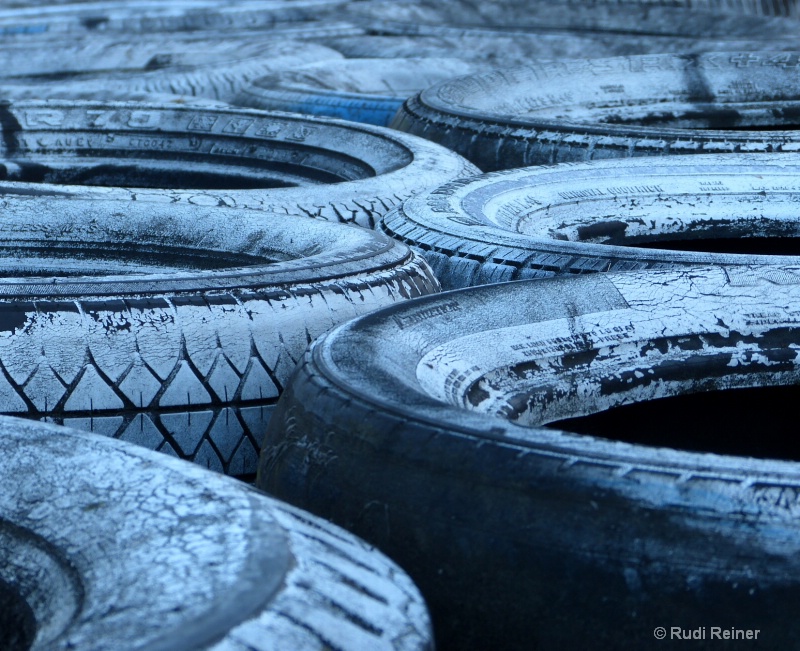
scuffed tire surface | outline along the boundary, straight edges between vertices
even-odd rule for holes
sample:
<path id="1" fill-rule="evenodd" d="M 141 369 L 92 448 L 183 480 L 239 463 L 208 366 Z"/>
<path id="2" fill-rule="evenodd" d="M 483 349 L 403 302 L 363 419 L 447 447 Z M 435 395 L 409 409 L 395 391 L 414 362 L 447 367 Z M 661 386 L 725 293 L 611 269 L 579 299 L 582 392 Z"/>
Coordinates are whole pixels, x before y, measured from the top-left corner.
<path id="1" fill-rule="evenodd" d="M 43 43 L 14 42 L 4 43 L 0 53 L 0 77 L 7 79 L 42 77 L 46 80 L 93 79 L 90 75 L 101 74 L 111 76 L 115 73 L 143 73 L 186 72 L 205 67 L 219 67 L 231 62 L 254 58 L 284 57 L 285 65 L 279 59 L 277 63 L 289 67 L 325 58 L 341 58 L 341 54 L 323 46 L 280 39 L 265 40 L 247 32 L 212 34 L 203 33 L 172 34 L 169 39 L 156 36 L 95 35 L 72 39 L 51 39 Z"/>
<path id="2" fill-rule="evenodd" d="M 133 446 L 60 427 L 2 417 L 0 431 L 5 451 L 0 462 L 0 548 L 9 559 L 0 569 L 2 580 L 29 605 L 38 624 L 32 650 L 60 650 L 237 651 L 382 649 L 407 651 L 432 649 L 428 616 L 418 592 L 403 571 L 355 537 L 317 518 L 264 496 L 243 484 Z"/>
<path id="3" fill-rule="evenodd" d="M 253 474 L 264 429 L 278 396 L 308 342 L 336 324 L 386 304 L 439 290 L 426 264 L 404 246 L 374 232 L 310 219 L 196 206 L 167 206 L 80 199 L 61 187 L 6 184 L 0 234 L 6 276 L 0 280 L 3 335 L 0 341 L 0 412 L 53 421 L 116 437 L 236 475 Z"/>
<path id="4" fill-rule="evenodd" d="M 488 61 L 498 68 L 528 63 L 533 59 L 592 58 L 673 52 L 681 54 L 718 51 L 757 51 L 793 50 L 797 49 L 797 40 L 791 37 L 773 38 L 768 40 L 720 39 L 586 32 L 542 31 L 531 33 L 508 32 L 508 30 L 474 29 L 445 26 L 408 25 L 396 30 L 390 25 L 372 26 L 372 30 L 382 35 L 342 36 L 321 39 L 322 43 L 340 52 L 349 58 L 440 57 L 458 56 L 473 61 Z"/>
<path id="5" fill-rule="evenodd" d="M 615 33 L 619 34 L 719 38 L 741 37 L 768 40 L 781 36 L 790 37 L 796 35 L 796 21 L 784 19 L 787 14 L 798 15 L 796 4 L 770 3 L 777 11 L 766 11 L 763 3 L 732 2 L 701 6 L 697 4 L 643 1 L 573 2 L 498 0 L 483 3 L 472 0 L 441 2 L 376 2 L 351 4 L 349 14 L 356 23 L 359 15 L 363 16 L 362 23 L 377 31 L 388 26 L 397 34 L 419 33 L 420 26 L 475 29 L 488 27 L 499 31 L 532 32 L 555 30 L 571 33 Z"/>
<path id="6" fill-rule="evenodd" d="M 452 57 L 434 57 L 430 58 L 332 60 L 298 67 L 262 77 L 245 86 L 235 99 L 234 104 L 248 107 L 329 116 L 386 127 L 406 98 L 440 81 L 489 69 L 488 65 Z"/>
<path id="7" fill-rule="evenodd" d="M 122 200 L 160 201 L 245 208 L 321 218 L 373 227 L 377 218 L 412 194 L 457 178 L 478 173 L 475 167 L 453 152 L 429 142 L 386 129 L 325 118 L 219 107 L 213 108 L 53 100 L 49 102 L 23 101 L 7 102 L 0 112 L 3 139 L 0 155 L 7 163 L 0 170 L 8 180 L 84 185 L 87 192 L 102 192 L 107 199 L 113 194 L 108 187 L 92 191 L 91 186 L 122 186 L 134 189 L 117 191 Z M 176 188 L 167 198 L 163 188 Z"/>
<path id="8" fill-rule="evenodd" d="M 657 55 L 540 62 L 444 82 L 408 99 L 390 126 L 433 140 L 461 153 L 486 172 L 532 165 L 663 154 L 800 152 L 800 136 L 795 130 L 800 112 L 800 83 L 795 71 L 800 55 L 795 52 L 742 52 L 689 55 Z"/>
<path id="9" fill-rule="evenodd" d="M 800 628 L 782 612 L 798 593 L 798 536 L 793 497 L 800 489 L 797 464 L 654 448 L 541 428 L 543 423 L 604 409 L 626 402 L 715 389 L 793 384 L 798 382 L 796 302 L 800 297 L 800 267 L 719 267 L 699 270 L 631 272 L 502 284 L 448 293 L 381 311 L 341 326 L 311 346 L 284 395 L 266 436 L 257 485 L 355 532 L 401 563 L 416 581 L 430 605 L 439 649 L 640 649 L 651 642 L 654 626 L 760 628 L 759 647 L 776 651 L 798 645 Z M 715 648 L 709 638 L 697 648 Z"/>
<path id="10" fill-rule="evenodd" d="M 69 84 L 88 93 L 95 87 L 98 94 L 103 92 L 168 94 L 192 97 L 202 97 L 230 103 L 249 82 L 275 71 L 329 58 L 342 58 L 337 52 L 322 46 L 292 41 L 242 44 L 238 47 L 228 42 L 210 39 L 191 41 L 185 39 L 169 47 L 152 43 L 106 42 L 107 47 L 92 48 L 91 39 L 81 48 L 71 44 L 60 47 L 38 48 L 47 50 L 49 58 L 30 56 L 31 47 L 2 52 L 8 59 L 25 61 L 0 75 L 17 85 L 42 85 L 38 99 L 53 99 L 44 80 L 58 78 L 61 84 Z M 7 93 L 4 97 L 15 99 L 19 96 Z"/>
<path id="11" fill-rule="evenodd" d="M 0 37 L 26 40 L 45 36 L 80 36 L 88 34 L 118 33 L 139 34 L 248 29 L 265 29 L 286 23 L 312 21 L 323 11 L 342 6 L 340 0 L 305 0 L 286 2 L 280 0 L 269 2 L 204 2 L 170 2 L 147 0 L 135 0 L 124 3 L 112 2 L 80 2 L 46 7 L 40 6 L 22 8 L 0 9 Z"/>
<path id="12" fill-rule="evenodd" d="M 596 161 L 590 163 L 508 170 L 457 181 L 409 199 L 386 216 L 379 226 L 385 233 L 414 247 L 425 256 L 445 289 L 556 275 L 721 264 L 792 264 L 800 259 L 781 254 L 790 249 L 800 254 L 800 225 L 796 218 L 800 157 L 759 155 L 666 157 L 656 166 L 643 159 Z M 735 253 L 750 248 L 759 253 Z M 685 244 L 688 250 L 674 250 Z"/>

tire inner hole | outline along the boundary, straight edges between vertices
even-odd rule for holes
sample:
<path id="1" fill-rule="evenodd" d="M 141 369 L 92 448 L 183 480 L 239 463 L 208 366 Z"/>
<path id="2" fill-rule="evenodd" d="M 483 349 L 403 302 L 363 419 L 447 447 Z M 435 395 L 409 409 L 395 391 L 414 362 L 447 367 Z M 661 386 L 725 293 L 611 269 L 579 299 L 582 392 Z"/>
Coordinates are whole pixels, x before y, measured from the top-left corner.
<path id="1" fill-rule="evenodd" d="M 0 648 L 9 651 L 27 651 L 32 647 L 36 634 L 36 620 L 32 609 L 20 593 L 18 588 L 0 579 Z"/>
<path id="2" fill-rule="evenodd" d="M 651 249 L 664 249 L 699 252 L 760 255 L 800 255 L 800 237 L 780 237 L 776 238 L 762 237 L 749 237 L 674 239 L 665 237 L 657 241 L 628 243 L 624 242 L 626 246 Z"/>
<path id="3" fill-rule="evenodd" d="M 800 256 L 800 234 L 794 220 L 784 221 L 775 220 L 750 223 L 746 220 L 728 220 L 720 223 L 698 221 L 687 223 L 683 230 L 665 230 L 644 234 L 629 234 L 629 225 L 622 221 L 600 221 L 577 229 L 578 241 L 657 250 L 672 250 L 704 253 Z"/>
<path id="4" fill-rule="evenodd" d="M 35 277 L 69 277 L 93 275 L 116 275 L 162 273 L 166 271 L 197 271 L 270 264 L 280 261 L 278 254 L 273 258 L 244 254 L 178 247 L 124 243 L 118 244 L 85 242 L 78 245 L 65 243 L 55 243 L 44 246 L 25 245 L 0 241 L 0 278 Z"/>
<path id="5" fill-rule="evenodd" d="M 692 451 L 771 459 L 800 460 L 800 439 L 797 435 L 797 421 L 794 408 L 800 401 L 800 386 L 785 386 L 727 389 L 668 397 L 619 406 L 597 413 L 548 423 L 547 427 L 624 442 Z"/>
<path id="6" fill-rule="evenodd" d="M 292 179 L 282 178 L 271 170 L 263 169 L 258 173 L 234 168 L 223 171 L 210 171 L 187 168 L 167 170 L 146 165 L 115 163 L 85 166 L 51 166 L 26 163 L 17 168 L 0 167 L 0 180 L 10 180 L 19 182 L 108 187 L 131 187 L 170 190 L 185 189 L 230 190 L 242 190 L 296 187 L 302 184 Z M 313 181 L 334 183 L 342 180 L 332 175 L 320 173 Z"/>
<path id="7" fill-rule="evenodd" d="M 195 189 L 200 190 L 252 190 L 325 185 L 373 177 L 376 173 L 371 167 L 348 156 L 312 150 L 305 152 L 289 152 L 277 149 L 264 158 L 223 154 L 195 155 L 174 153 L 172 160 L 158 152 L 120 152 L 119 158 L 114 159 L 113 152 L 79 152 L 80 159 L 72 158 L 72 152 L 67 152 L 61 157 L 46 156 L 36 160 L 17 159 L 0 162 L 0 179 L 21 182 L 90 186 L 146 188 L 165 190 Z"/>

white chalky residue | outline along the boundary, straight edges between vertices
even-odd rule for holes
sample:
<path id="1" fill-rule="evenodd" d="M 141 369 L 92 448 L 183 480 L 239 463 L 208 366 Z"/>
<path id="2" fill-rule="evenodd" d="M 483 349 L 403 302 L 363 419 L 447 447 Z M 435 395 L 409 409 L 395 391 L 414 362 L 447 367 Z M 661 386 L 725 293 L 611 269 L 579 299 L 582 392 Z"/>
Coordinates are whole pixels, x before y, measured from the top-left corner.
<path id="1" fill-rule="evenodd" d="M 52 626 L 41 628 L 34 649 L 105 649 L 123 646 L 140 649 L 163 648 L 166 640 L 190 639 L 206 625 L 212 626 L 197 639 L 199 648 L 238 649 L 245 639 L 253 650 L 266 651 L 297 643 L 292 649 L 314 651 L 327 640 L 338 641 L 341 651 L 354 648 L 396 649 L 391 640 L 402 631 L 414 631 L 409 649 L 426 649 L 430 640 L 430 624 L 417 590 L 395 565 L 349 534 L 311 516 L 285 506 L 240 483 L 204 471 L 195 466 L 109 440 L 53 426 L 6 419 L 0 422 L 3 438 L 14 452 L 4 457 L 6 486 L 0 493 L 0 516 L 28 532 L 19 540 L 0 531 L 0 542 L 14 546 L 25 567 L 40 567 L 39 575 L 25 574 L 38 611 Z M 32 535 L 66 558 L 44 556 L 27 546 Z M 310 635 L 301 635 L 283 620 L 294 612 Z M 83 594 L 80 606 L 70 606 L 70 596 L 81 598 L 76 589 Z M 77 620 L 69 614 L 80 607 Z M 397 596 L 374 599 L 373 594 Z"/>

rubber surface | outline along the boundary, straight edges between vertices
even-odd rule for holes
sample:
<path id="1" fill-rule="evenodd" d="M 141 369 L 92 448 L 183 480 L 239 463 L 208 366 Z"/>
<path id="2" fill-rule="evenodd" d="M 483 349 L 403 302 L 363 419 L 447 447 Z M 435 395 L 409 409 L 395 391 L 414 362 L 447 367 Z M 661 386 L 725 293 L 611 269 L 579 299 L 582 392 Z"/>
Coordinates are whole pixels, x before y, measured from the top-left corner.
<path id="1" fill-rule="evenodd" d="M 791 37 L 752 40 L 720 37 L 715 39 L 650 35 L 548 30 L 521 32 L 511 30 L 464 28 L 447 25 L 398 25 L 387 23 L 371 26 L 371 31 L 383 35 L 340 36 L 321 38 L 319 42 L 339 51 L 349 58 L 461 57 L 471 61 L 486 61 L 500 68 L 528 63 L 533 59 L 591 58 L 672 52 L 682 54 L 717 51 L 745 51 L 752 52 L 797 49 L 797 38 Z"/>
<path id="2" fill-rule="evenodd" d="M 744 154 L 663 158 L 658 166 L 639 158 L 508 170 L 454 182 L 412 198 L 386 215 L 379 228 L 423 253 L 446 290 L 495 282 L 569 274 L 699 265 L 800 264 L 800 223 L 797 219 L 800 157 L 794 155 Z"/>
<path id="3" fill-rule="evenodd" d="M 98 73 L 102 74 L 188 71 L 201 67 L 210 67 L 256 57 L 281 57 L 287 61 L 284 65 L 279 58 L 275 65 L 294 66 L 326 58 L 342 58 L 341 54 L 323 46 L 305 43 L 283 42 L 280 32 L 269 40 L 247 31 L 226 31 L 215 36 L 202 32 L 175 33 L 166 39 L 161 35 L 139 35 L 134 37 L 116 34 L 107 34 L 48 40 L 46 44 L 15 41 L 5 44 L 0 51 L 0 78 L 42 77 L 46 80 L 65 79 Z"/>
<path id="4" fill-rule="evenodd" d="M 336 59 L 299 66 L 261 77 L 246 85 L 232 103 L 255 108 L 336 117 L 357 122 L 387 126 L 405 99 L 431 85 L 455 77 L 488 70 L 491 65 L 450 57 L 427 58 L 357 59 Z"/>
<path id="5" fill-rule="evenodd" d="M 796 52 L 753 52 L 688 55 L 652 55 L 604 59 L 540 62 L 441 83 L 406 101 L 390 126 L 428 138 L 463 154 L 486 172 L 540 164 L 666 154 L 800 152 L 800 137 L 796 130 L 800 113 L 800 82 L 795 71 L 800 55 Z"/>
<path id="6" fill-rule="evenodd" d="M 0 219 L 0 256 L 4 262 L 0 286 L 0 412 L 52 421 L 126 440 L 235 475 L 253 474 L 263 433 L 277 398 L 308 342 L 336 324 L 387 304 L 439 290 L 426 264 L 404 246 L 377 233 L 306 218 L 241 211 L 220 207 L 81 199 L 64 186 L 3 184 L 3 210 Z"/>
<path id="7" fill-rule="evenodd" d="M 86 83 L 82 81 L 64 81 L 16 83 L 12 79 L 10 83 L 0 82 L 0 96 L 11 101 L 34 100 L 48 101 L 57 99 L 66 100 L 86 100 L 94 102 L 137 102 L 147 104 L 186 106 L 208 109 L 220 108 L 220 102 L 208 98 L 152 92 L 134 91 L 121 87 L 109 88 Z"/>
<path id="8" fill-rule="evenodd" d="M 429 619 L 419 593 L 401 569 L 353 536 L 317 518 L 269 498 L 246 486 L 177 460 L 171 460 L 136 447 L 51 425 L 2 417 L 0 431 L 5 451 L 0 462 L 0 548 L 7 559 L 0 568 L 1 579 L 28 603 L 38 623 L 32 650 L 147 651 L 270 651 L 280 649 L 349 651 L 353 649 L 431 650 Z"/>
<path id="9" fill-rule="evenodd" d="M 369 26 L 374 32 L 389 27 L 396 33 L 418 33 L 419 26 L 440 26 L 521 31 L 558 30 L 568 32 L 597 32 L 625 34 L 677 36 L 703 38 L 728 38 L 733 37 L 767 39 L 796 36 L 797 23 L 784 17 L 788 15 L 798 17 L 797 2 L 740 2 L 736 0 L 706 3 L 662 2 L 647 0 L 621 1 L 617 0 L 588 2 L 537 0 L 496 0 L 490 3 L 467 0 L 440 2 L 433 0 L 414 2 L 389 2 L 352 3 L 347 10 L 347 18 Z"/>
<path id="10" fill-rule="evenodd" d="M 421 589 L 431 609 L 439 649 L 650 649 L 655 627 L 761 629 L 758 648 L 776 650 L 798 646 L 800 627 L 785 613 L 800 592 L 795 494 L 800 490 L 800 466 L 796 463 L 649 447 L 544 428 L 542 424 L 631 402 L 715 389 L 798 384 L 796 304 L 800 297 L 800 267 L 719 267 L 698 269 L 600 274 L 470 288 L 396 306 L 347 323 L 311 345 L 285 393 L 265 438 L 257 485 L 364 537 L 405 567 Z M 694 647 L 713 650 L 720 643 L 708 636 Z M 666 642 L 664 648 L 679 648 L 687 642 Z"/>
<path id="11" fill-rule="evenodd" d="M 322 12 L 341 6 L 341 0 L 293 0 L 289 2 L 282 0 L 229 2 L 212 0 L 175 1 L 136 0 L 123 3 L 102 1 L 0 9 L 0 35 L 6 38 L 35 38 L 44 35 L 80 35 L 112 32 L 129 34 L 136 33 L 148 34 L 153 32 L 212 31 L 235 29 L 263 29 L 289 22 L 315 21 Z"/>
<path id="12" fill-rule="evenodd" d="M 116 191 L 121 200 L 157 201 L 197 205 L 218 205 L 313 217 L 370 226 L 389 209 L 415 193 L 456 178 L 476 174 L 477 170 L 461 157 L 437 145 L 387 129 L 323 118 L 238 109 L 184 107 L 100 102 L 18 101 L 1 106 L 2 142 L 0 158 L 5 159 L 5 179 L 83 185 L 86 192 L 112 196 L 111 185 L 131 188 Z M 166 196 L 163 188 L 176 189 Z"/>
<path id="13" fill-rule="evenodd" d="M 237 43 L 227 39 L 174 39 L 170 44 L 101 39 L 50 47 L 29 47 L 4 48 L 0 53 L 0 66 L 4 57 L 9 64 L 0 75 L 16 84 L 30 83 L 41 84 L 51 81 L 61 84 L 68 82 L 88 92 L 92 89 L 133 93 L 156 93 L 202 97 L 229 102 L 251 81 L 272 72 L 321 60 L 341 58 L 340 53 L 320 45 L 280 40 Z"/>

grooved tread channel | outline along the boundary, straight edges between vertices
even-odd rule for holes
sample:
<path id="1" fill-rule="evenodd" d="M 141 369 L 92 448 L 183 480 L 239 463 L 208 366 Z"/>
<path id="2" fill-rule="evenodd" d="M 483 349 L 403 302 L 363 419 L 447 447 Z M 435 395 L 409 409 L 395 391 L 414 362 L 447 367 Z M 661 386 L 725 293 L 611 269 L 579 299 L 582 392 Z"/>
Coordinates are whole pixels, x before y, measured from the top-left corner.
<path id="1" fill-rule="evenodd" d="M 0 218 L 0 260 L 29 260 L 39 274 L 26 276 L 26 267 L 0 277 L 0 412 L 44 419 L 126 440 L 232 474 L 253 474 L 262 435 L 275 403 L 294 366 L 310 341 L 339 322 L 384 305 L 439 290 L 438 284 L 425 262 L 407 247 L 373 231 L 310 219 L 218 207 L 154 204 L 85 198 L 74 187 L 1 183 L 5 207 Z M 146 251 L 160 252 L 163 268 L 137 262 Z M 33 248 L 48 252 L 50 256 L 30 257 Z M 208 257 L 216 264 L 202 265 Z"/>

